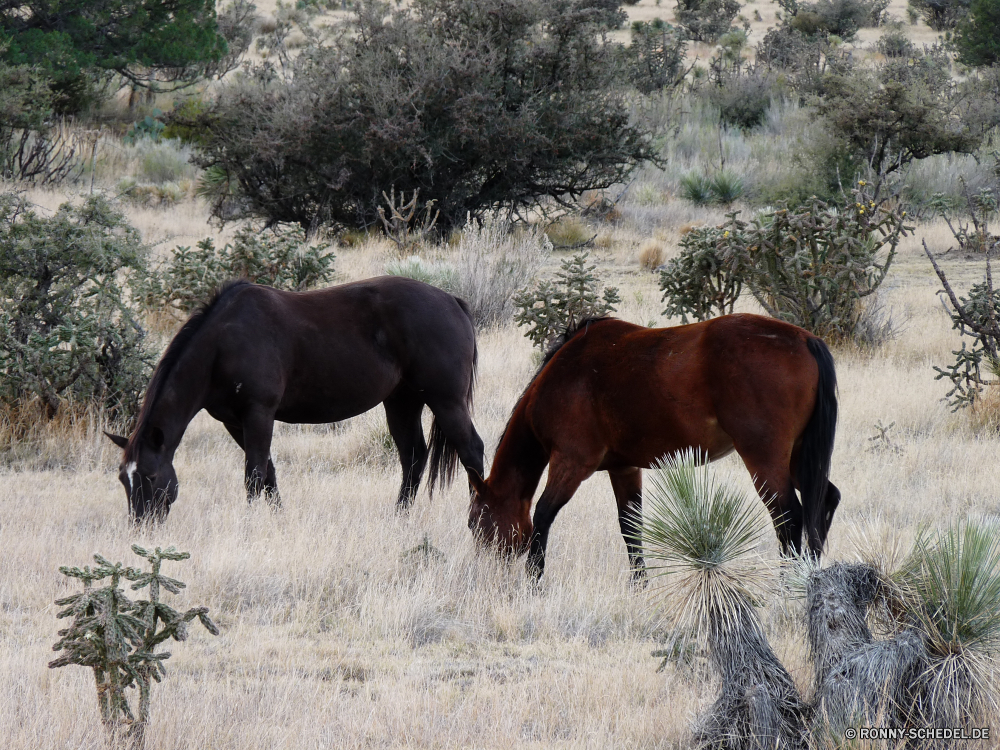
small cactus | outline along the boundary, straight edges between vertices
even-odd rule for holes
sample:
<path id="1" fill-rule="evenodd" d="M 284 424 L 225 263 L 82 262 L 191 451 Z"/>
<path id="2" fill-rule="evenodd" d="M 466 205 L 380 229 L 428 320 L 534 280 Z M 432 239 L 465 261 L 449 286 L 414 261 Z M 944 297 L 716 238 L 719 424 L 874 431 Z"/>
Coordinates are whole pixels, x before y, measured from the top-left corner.
<path id="1" fill-rule="evenodd" d="M 58 618 L 73 617 L 70 626 L 57 632 L 60 637 L 52 649 L 64 653 L 49 663 L 49 668 L 76 665 L 92 668 L 94 674 L 102 721 L 113 743 L 121 743 L 130 749 L 144 746 L 145 730 L 148 724 L 152 681 L 159 682 L 166 673 L 163 662 L 171 656 L 170 652 L 156 652 L 157 647 L 168 639 L 183 641 L 188 636 L 187 624 L 196 618 L 215 636 L 220 631 L 208 616 L 206 607 L 194 607 L 181 614 L 160 600 L 161 589 L 176 594 L 186 585 L 182 582 L 160 574 L 162 560 L 184 560 L 191 556 L 172 547 L 150 551 L 134 544 L 131 550 L 151 564 L 150 572 L 109 561 L 99 554 L 94 554 L 95 567 L 59 567 L 64 575 L 82 580 L 83 592 L 56 600 L 56 605 L 64 608 L 57 614 Z M 122 578 L 132 581 L 131 590 L 149 588 L 149 599 L 131 601 L 118 586 Z M 133 712 L 125 692 L 132 686 L 139 690 L 138 713 Z M 94 582 L 110 578 L 110 584 L 94 589 Z"/>

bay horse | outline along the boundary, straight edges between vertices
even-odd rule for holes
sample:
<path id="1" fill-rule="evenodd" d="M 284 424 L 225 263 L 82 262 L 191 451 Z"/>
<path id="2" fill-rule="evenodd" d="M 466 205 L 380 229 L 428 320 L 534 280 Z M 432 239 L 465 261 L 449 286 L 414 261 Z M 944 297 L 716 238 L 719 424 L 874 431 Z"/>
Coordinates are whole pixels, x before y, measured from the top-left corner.
<path id="1" fill-rule="evenodd" d="M 678 327 L 651 329 L 610 318 L 588 320 L 566 334 L 550 351 L 514 408 L 499 443 L 488 480 L 469 470 L 473 491 L 468 525 L 483 543 L 494 542 L 501 552 L 518 555 L 528 551 L 528 570 L 538 577 L 543 573 L 547 541 L 552 521 L 585 479 L 597 471 L 607 471 L 617 503 L 620 528 L 628 550 L 634 581 L 644 578 L 644 563 L 634 521 L 642 512 L 642 468 L 648 468 L 661 457 L 692 446 L 712 461 L 736 450 L 753 477 L 756 489 L 770 513 L 783 553 L 800 553 L 803 526 L 812 555 L 820 557 L 841 494 L 828 479 L 837 418 L 836 378 L 832 356 L 822 340 L 794 325 L 758 315 L 736 314 Z M 548 480 L 531 518 L 532 498 L 547 464 Z"/>
<path id="2" fill-rule="evenodd" d="M 451 481 L 458 459 L 472 473 L 483 471 L 483 444 L 472 423 L 470 412 L 478 351 L 471 314 L 465 302 L 430 285 L 406 278 L 386 276 L 313 291 L 288 292 L 237 280 L 226 285 L 182 326 L 163 354 L 147 388 L 134 431 L 129 438 L 107 434 L 124 452 L 119 471 L 133 520 L 164 519 L 177 495 L 178 485 L 172 459 L 188 424 L 202 408 L 221 423 L 245 453 L 245 484 L 249 500 L 263 493 L 272 503 L 279 503 L 274 464 L 269 453 L 275 420 L 299 424 L 331 423 L 361 414 L 382 402 L 391 436 L 399 452 L 404 478 L 396 501 L 400 509 L 411 505 L 429 457 L 420 419 L 425 404 L 435 414 L 431 430 L 430 479 L 432 492 L 436 480 Z"/>

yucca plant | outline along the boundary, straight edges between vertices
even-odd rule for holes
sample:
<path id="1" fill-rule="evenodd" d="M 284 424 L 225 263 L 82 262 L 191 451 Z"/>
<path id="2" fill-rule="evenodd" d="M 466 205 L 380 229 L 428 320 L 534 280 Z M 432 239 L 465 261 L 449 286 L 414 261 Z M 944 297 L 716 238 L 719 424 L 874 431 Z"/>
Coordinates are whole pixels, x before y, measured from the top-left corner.
<path id="1" fill-rule="evenodd" d="M 744 190 L 744 183 L 738 176 L 727 170 L 716 172 L 709 181 L 709 185 L 715 201 L 722 204 L 729 205 L 743 196 Z"/>
<path id="2" fill-rule="evenodd" d="M 713 198 L 713 194 L 711 184 L 708 178 L 697 173 L 690 173 L 680 178 L 680 193 L 683 198 L 697 205 L 706 205 L 712 202 Z"/>
<path id="3" fill-rule="evenodd" d="M 658 577 L 673 592 L 672 612 L 680 628 L 691 627 L 707 642 L 710 664 L 720 677 L 722 692 L 696 729 L 695 744 L 700 747 L 743 749 L 804 748 L 806 734 L 802 702 L 791 677 L 770 648 L 756 609 L 771 575 L 756 550 L 766 523 L 756 499 L 749 493 L 721 480 L 700 454 L 691 449 L 659 461 L 649 473 L 642 518 L 637 520 L 648 571 L 655 581 Z"/>
<path id="4" fill-rule="evenodd" d="M 910 602 L 910 609 L 926 639 L 928 664 L 921 677 L 921 700 L 914 705 L 921 719 L 938 726 L 979 726 L 988 716 L 997 719 L 999 715 L 997 673 L 1000 662 L 1000 527 L 994 524 L 968 520 L 933 533 L 924 532 L 918 535 L 911 555 L 898 577 Z"/>

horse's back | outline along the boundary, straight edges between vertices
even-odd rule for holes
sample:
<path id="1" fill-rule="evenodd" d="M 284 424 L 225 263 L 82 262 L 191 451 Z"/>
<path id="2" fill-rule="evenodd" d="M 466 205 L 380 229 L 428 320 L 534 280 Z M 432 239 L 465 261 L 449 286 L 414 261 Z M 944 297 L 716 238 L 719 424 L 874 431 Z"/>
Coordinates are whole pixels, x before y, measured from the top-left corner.
<path id="1" fill-rule="evenodd" d="M 715 457 L 732 450 L 734 439 L 758 423 L 773 426 L 775 419 L 789 421 L 788 429 L 798 434 L 804 427 L 815 398 L 816 364 L 806 345 L 810 334 L 790 324 L 756 315 L 731 315 L 685 326 L 651 329 L 614 319 L 596 320 L 570 338 L 553 356 L 526 393 L 533 422 L 539 432 L 547 432 L 551 445 L 570 439 L 579 444 L 591 440 L 588 450 L 605 450 L 608 464 L 648 465 L 656 457 L 693 444 Z"/>
<path id="2" fill-rule="evenodd" d="M 217 337 L 217 380 L 255 383 L 262 400 L 278 400 L 279 419 L 295 422 L 324 422 L 342 419 L 377 405 L 404 383 L 416 391 L 468 390 L 475 358 L 475 333 L 470 318 L 454 296 L 418 281 L 397 277 L 380 277 L 317 290 L 295 293 L 252 284 L 235 291 L 234 298 L 213 323 Z"/>

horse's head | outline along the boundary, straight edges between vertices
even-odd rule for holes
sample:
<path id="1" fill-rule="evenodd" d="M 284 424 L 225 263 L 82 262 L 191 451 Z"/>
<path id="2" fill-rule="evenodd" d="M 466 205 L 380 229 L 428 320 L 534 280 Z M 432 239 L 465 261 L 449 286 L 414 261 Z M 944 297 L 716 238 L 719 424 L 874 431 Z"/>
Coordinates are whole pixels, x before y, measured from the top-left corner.
<path id="1" fill-rule="evenodd" d="M 126 450 L 119 468 L 119 478 L 125 488 L 131 521 L 139 523 L 148 520 L 162 521 L 166 518 L 171 505 L 177 497 L 178 483 L 172 463 L 172 457 L 165 448 L 163 432 L 154 427 L 147 430 L 145 434 L 136 438 L 136 443 L 131 450 Z M 124 450 L 128 447 L 128 438 L 105 432 L 106 436 Z"/>
<path id="2" fill-rule="evenodd" d="M 468 525 L 482 546 L 492 546 L 502 554 L 518 556 L 527 551 L 533 528 L 529 512 L 530 505 L 523 503 L 520 498 L 500 497 L 477 472 L 469 470 L 469 478 L 473 491 L 470 505 Z"/>

